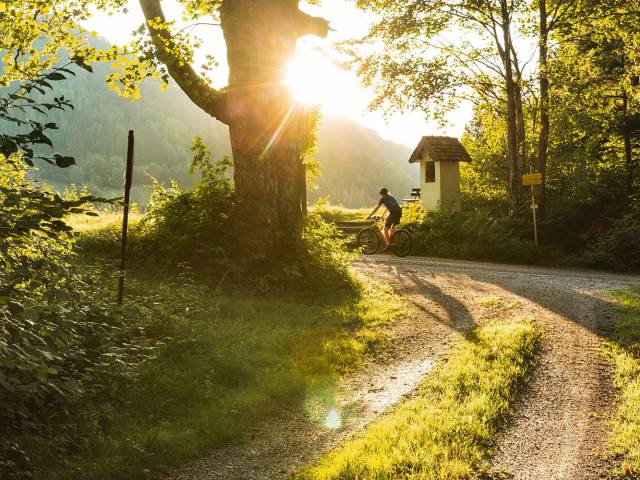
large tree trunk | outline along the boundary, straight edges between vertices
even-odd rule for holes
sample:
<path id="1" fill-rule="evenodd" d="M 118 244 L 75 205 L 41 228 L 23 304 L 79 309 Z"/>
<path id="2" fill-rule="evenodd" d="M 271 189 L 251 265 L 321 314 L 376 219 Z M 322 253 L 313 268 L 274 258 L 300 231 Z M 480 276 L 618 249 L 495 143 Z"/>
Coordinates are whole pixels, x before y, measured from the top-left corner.
<path id="1" fill-rule="evenodd" d="M 542 175 L 542 185 L 540 186 L 539 213 L 542 218 L 545 212 L 546 198 L 546 176 L 548 153 L 548 147 L 550 131 L 549 106 L 549 86 L 548 63 L 548 37 L 549 33 L 546 0 L 539 0 L 539 74 L 540 102 L 539 106 L 540 116 L 540 126 L 537 151 L 538 161 L 538 170 Z"/>
<path id="2" fill-rule="evenodd" d="M 220 9 L 221 25 L 226 43 L 229 72 L 228 87 L 220 92 L 211 88 L 183 60 L 175 58 L 176 44 L 168 29 L 155 27 L 157 20 L 165 22 L 159 0 L 140 0 L 159 59 L 166 64 L 170 74 L 195 103 L 208 113 L 229 125 L 235 173 L 236 207 L 234 212 L 237 247 L 241 253 L 255 257 L 262 257 L 283 251 L 289 252 L 299 238 L 304 213 L 301 204 L 300 173 L 304 144 L 307 139 L 302 111 L 295 103 L 284 82 L 287 66 L 294 54 L 298 38 L 307 34 L 326 36 L 328 32 L 328 21 L 307 15 L 298 9 L 299 0 L 223 0 Z"/>
<path id="3" fill-rule="evenodd" d="M 623 135 L 625 155 L 626 173 L 626 189 L 629 196 L 633 194 L 633 186 L 635 166 L 633 160 L 633 151 L 631 135 L 631 131 L 629 123 L 628 108 L 628 96 L 626 90 L 623 90 L 622 98 L 623 102 Z"/>
<path id="4" fill-rule="evenodd" d="M 523 107 L 522 91 L 520 83 L 520 79 L 515 84 L 515 98 L 514 98 L 516 113 L 517 142 L 518 146 L 518 167 L 521 173 L 523 172 L 526 165 L 527 154 L 526 135 L 526 125 Z"/>
<path id="5" fill-rule="evenodd" d="M 303 214 L 300 204 L 298 180 L 303 138 L 299 130 L 301 117 L 299 110 L 283 81 L 288 63 L 294 54 L 297 40 L 302 30 L 297 0 L 237 0 L 223 2 L 221 13 L 222 27 L 226 43 L 229 69 L 229 85 L 227 89 L 232 151 L 236 168 L 237 203 L 235 212 L 238 238 L 252 237 L 242 245 L 251 252 L 274 252 L 277 245 L 289 250 L 299 235 Z"/>
<path id="6" fill-rule="evenodd" d="M 521 209 L 521 200 L 520 189 L 521 177 L 519 163 L 517 133 L 516 104 L 515 100 L 516 88 L 513 75 L 513 70 L 511 50 L 511 39 L 510 30 L 511 24 L 509 11 L 506 0 L 501 0 L 501 16 L 503 33 L 504 51 L 502 56 L 505 70 L 506 84 L 506 93 L 507 107 L 506 111 L 508 151 L 508 155 L 510 171 L 509 185 L 511 200 L 511 211 L 513 215 L 519 214 Z"/>

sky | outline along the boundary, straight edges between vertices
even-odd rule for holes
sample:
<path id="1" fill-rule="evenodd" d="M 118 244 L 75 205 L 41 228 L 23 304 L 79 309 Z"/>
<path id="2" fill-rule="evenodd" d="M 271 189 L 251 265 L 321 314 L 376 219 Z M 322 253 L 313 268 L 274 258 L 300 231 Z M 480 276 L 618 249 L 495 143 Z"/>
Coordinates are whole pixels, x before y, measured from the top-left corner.
<path id="1" fill-rule="evenodd" d="M 472 114 L 470 105 L 463 105 L 448 116 L 449 125 L 443 127 L 434 122 L 426 122 L 422 113 L 416 112 L 386 116 L 381 112 L 370 112 L 367 107 L 373 95 L 362 87 L 356 75 L 339 67 L 332 58 L 333 46 L 336 42 L 360 37 L 366 33 L 373 18 L 358 9 L 348 0 L 324 0 L 320 6 L 303 6 L 304 10 L 314 15 L 321 16 L 329 20 L 333 30 L 327 39 L 320 39 L 309 36 L 302 38 L 298 44 L 298 49 L 289 71 L 287 82 L 297 99 L 306 103 L 318 105 L 324 114 L 338 114 L 376 131 L 385 139 L 411 147 L 415 147 L 423 135 L 447 135 L 460 137 Z M 122 44 L 131 41 L 131 33 L 143 23 L 143 17 L 137 0 L 129 2 L 128 13 L 110 16 L 100 13 L 83 23 L 85 27 L 113 43 Z M 224 86 L 227 79 L 225 60 L 225 46 L 220 27 L 202 26 L 195 29 L 194 33 L 204 41 L 202 50 L 196 58 L 196 63 L 201 65 L 206 54 L 211 54 L 222 64 L 211 76 L 216 87 Z M 180 20 L 180 7 L 172 0 L 164 0 L 163 7 L 168 20 Z"/>

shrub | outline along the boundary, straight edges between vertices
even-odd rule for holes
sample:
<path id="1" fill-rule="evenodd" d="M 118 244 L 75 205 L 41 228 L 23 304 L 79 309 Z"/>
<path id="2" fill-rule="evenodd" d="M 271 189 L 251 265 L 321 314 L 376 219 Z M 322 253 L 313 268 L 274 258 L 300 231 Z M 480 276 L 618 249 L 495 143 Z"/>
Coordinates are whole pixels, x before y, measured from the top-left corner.
<path id="1" fill-rule="evenodd" d="M 203 280 L 223 288 L 234 290 L 286 293 L 305 296 L 309 301 L 328 293 L 352 292 L 356 285 L 349 271 L 350 255 L 343 240 L 338 239 L 335 227 L 324 220 L 319 213 L 311 212 L 303 229 L 301 243 L 285 257 L 255 260 L 234 256 L 231 217 L 233 206 L 233 184 L 225 173 L 230 165 L 228 160 L 212 163 L 210 154 L 197 137 L 193 145 L 194 159 L 192 170 L 201 172 L 201 178 L 192 189 L 184 190 L 174 183 L 168 189 L 156 182 L 153 186 L 153 194 L 146 212 L 130 230 L 129 259 L 137 267 L 143 266 L 155 270 L 181 271 L 186 265 Z M 84 253 L 107 256 L 115 260 L 119 251 L 120 227 L 118 223 L 98 229 L 84 231 L 80 234 L 79 245 Z"/>
<path id="2" fill-rule="evenodd" d="M 559 255 L 553 253 L 548 249 L 536 247 L 533 241 L 523 238 L 522 233 L 525 227 L 511 218 L 493 214 L 488 209 L 466 205 L 459 211 L 444 208 L 436 211 L 425 212 L 418 207 L 409 208 L 407 217 L 403 216 L 403 224 L 406 220 L 406 227 L 412 231 L 415 243 L 415 253 L 432 256 L 504 262 L 527 263 L 560 262 Z"/>
<path id="3" fill-rule="evenodd" d="M 154 182 L 151 200 L 146 212 L 137 226 L 137 234 L 140 238 L 140 247 L 145 247 L 142 255 L 151 253 L 173 263 L 186 262 L 201 262 L 203 258 L 224 255 L 227 251 L 230 230 L 229 219 L 233 203 L 233 188 L 231 180 L 225 175 L 231 162 L 227 159 L 213 163 L 209 152 L 197 136 L 191 149 L 195 156 L 190 172 L 200 171 L 201 178 L 192 189 L 183 190 L 174 183 L 168 188 L 164 188 L 158 183 Z"/>
<path id="4" fill-rule="evenodd" d="M 640 248 L 640 200 L 636 200 L 629 212 L 613 222 L 609 230 L 595 238 L 587 247 L 581 258 L 581 263 L 587 266 L 626 271 L 640 271 L 640 256 L 636 255 Z"/>
<path id="5" fill-rule="evenodd" d="M 30 470 L 30 459 L 34 452 L 45 451 L 54 456 L 57 451 L 70 448 L 83 440 L 76 435 L 78 424 L 94 424 L 99 417 L 98 411 L 82 408 L 89 400 L 105 408 L 117 401 L 113 386 L 125 384 L 137 366 L 149 356 L 151 351 L 143 332 L 128 325 L 121 313 L 115 311 L 88 275 L 81 275 L 70 263 L 72 239 L 62 218 L 69 213 L 79 213 L 88 198 L 82 197 L 68 201 L 41 188 L 28 179 L 28 172 L 17 159 L 0 158 L 0 282 L 0 431 L 0 478 L 24 478 Z"/>

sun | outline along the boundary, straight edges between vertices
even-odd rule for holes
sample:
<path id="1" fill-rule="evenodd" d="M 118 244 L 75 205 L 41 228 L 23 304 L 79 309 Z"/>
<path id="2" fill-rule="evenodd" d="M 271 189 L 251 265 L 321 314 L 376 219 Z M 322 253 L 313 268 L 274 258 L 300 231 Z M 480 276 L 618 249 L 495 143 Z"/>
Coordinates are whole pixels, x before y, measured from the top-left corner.
<path id="1" fill-rule="evenodd" d="M 303 44 L 298 46 L 298 50 L 287 71 L 285 81 L 296 101 L 312 106 L 316 106 L 323 110 L 330 109 L 337 105 L 344 105 L 345 99 L 349 104 L 343 79 L 346 73 L 337 66 L 325 55 L 310 47 Z"/>

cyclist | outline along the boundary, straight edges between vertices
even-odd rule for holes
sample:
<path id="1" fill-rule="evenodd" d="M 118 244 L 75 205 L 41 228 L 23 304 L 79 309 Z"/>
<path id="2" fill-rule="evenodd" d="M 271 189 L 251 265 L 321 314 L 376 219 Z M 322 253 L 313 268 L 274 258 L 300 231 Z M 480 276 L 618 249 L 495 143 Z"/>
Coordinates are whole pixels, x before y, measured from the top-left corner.
<path id="1" fill-rule="evenodd" d="M 402 209 L 394 197 L 390 195 L 387 188 L 382 188 L 379 193 L 380 193 L 381 197 L 377 205 L 368 218 L 370 219 L 378 210 L 383 204 L 389 213 L 387 217 L 383 231 L 383 238 L 386 245 L 385 250 L 389 249 L 390 245 L 390 237 L 389 232 L 393 227 L 399 223 L 402 216 Z"/>

